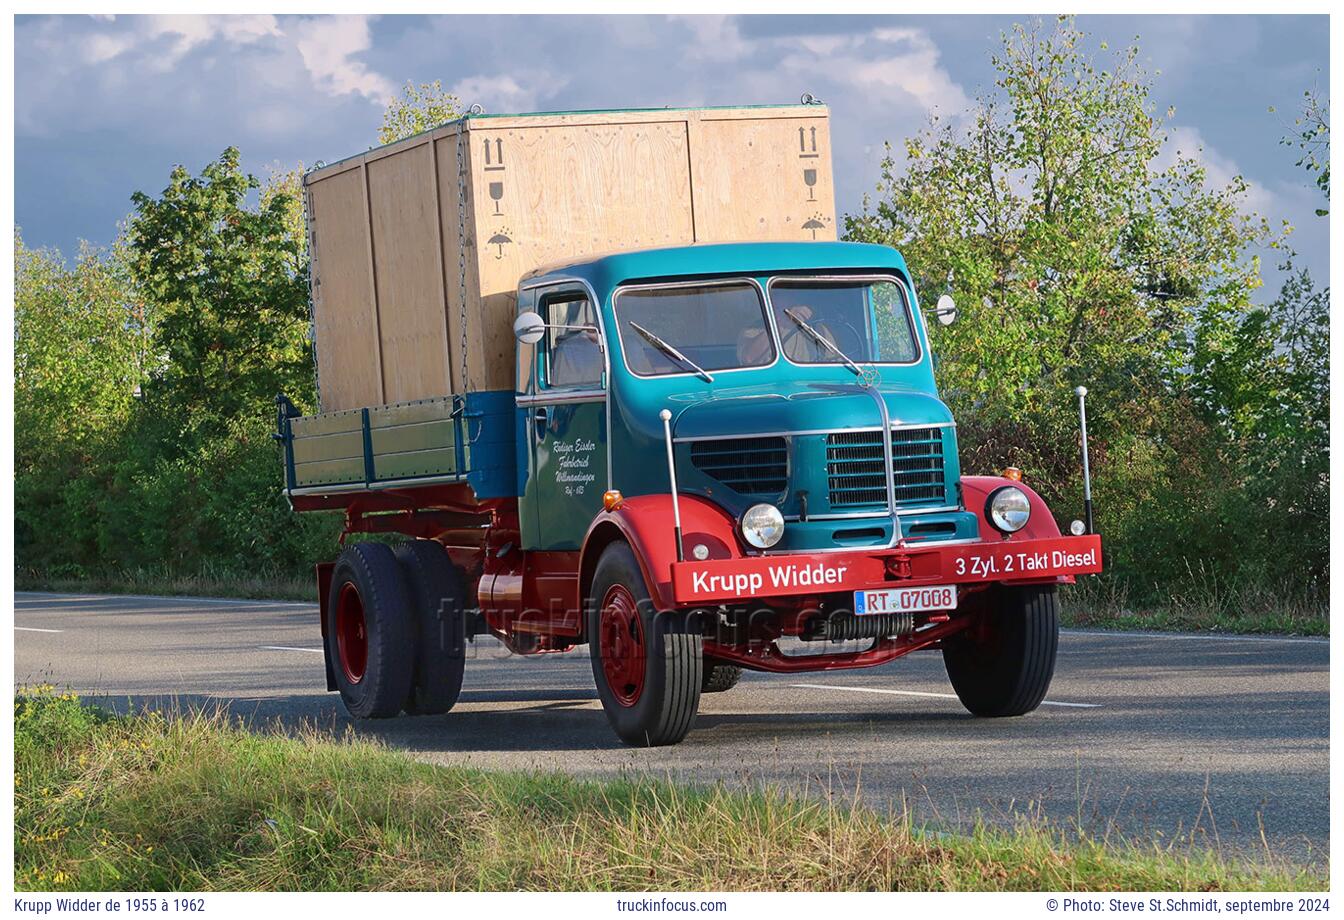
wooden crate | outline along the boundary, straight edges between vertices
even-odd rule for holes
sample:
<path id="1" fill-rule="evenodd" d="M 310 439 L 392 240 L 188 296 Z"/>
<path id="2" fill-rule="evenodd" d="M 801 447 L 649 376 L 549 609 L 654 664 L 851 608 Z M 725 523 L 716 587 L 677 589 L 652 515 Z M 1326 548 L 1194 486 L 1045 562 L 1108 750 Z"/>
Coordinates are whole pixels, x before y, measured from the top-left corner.
<path id="1" fill-rule="evenodd" d="M 313 310 L 322 410 L 327 412 L 513 386 L 513 324 L 518 278 L 538 266 L 604 253 L 700 242 L 835 239 L 836 228 L 827 109 L 810 106 L 678 110 L 672 109 L 515 116 L 474 116 L 311 172 L 305 179 L 313 268 Z"/>

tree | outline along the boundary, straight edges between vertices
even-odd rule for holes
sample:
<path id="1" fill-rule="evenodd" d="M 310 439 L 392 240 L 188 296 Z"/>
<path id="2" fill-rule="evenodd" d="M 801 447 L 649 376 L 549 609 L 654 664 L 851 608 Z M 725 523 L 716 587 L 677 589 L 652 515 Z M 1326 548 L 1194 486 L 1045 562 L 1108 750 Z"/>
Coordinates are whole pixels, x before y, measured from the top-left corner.
<path id="1" fill-rule="evenodd" d="M 48 542 L 63 543 L 76 554 L 88 531 L 87 483 L 108 475 L 110 454 L 132 416 L 137 388 L 144 378 L 153 312 L 135 293 L 130 281 L 125 247 L 119 242 L 107 251 L 84 245 L 72 267 L 55 250 L 29 249 L 15 231 L 14 419 L 17 557 L 29 563 L 46 554 Z"/>
<path id="2" fill-rule="evenodd" d="M 1083 52 L 1085 36 L 1065 17 L 1052 29 L 1016 26 L 993 59 L 999 79 L 962 123 L 937 118 L 905 143 L 904 172 L 890 153 L 883 162 L 877 202 L 844 219 L 848 238 L 895 245 L 908 257 L 921 299 L 929 303 L 949 289 L 960 303 L 962 322 L 939 332 L 940 386 L 953 408 L 961 412 L 974 469 L 1015 462 L 1054 482 L 1075 475 L 1076 452 L 1066 435 L 1073 425 L 1073 386 L 1084 383 L 1095 393 L 1094 431 L 1102 451 L 1122 432 L 1147 431 L 1187 364 L 1194 328 L 1208 317 L 1245 312 L 1260 281 L 1258 261 L 1246 255 L 1247 246 L 1270 240 L 1266 221 L 1241 211 L 1245 182 L 1238 177 L 1225 188 L 1210 188 L 1195 151 L 1180 151 L 1171 165 L 1159 166 L 1165 139 L 1153 110 L 1150 79 L 1138 64 L 1137 46 L 1113 53 L 1101 43 L 1102 60 Z"/>
<path id="3" fill-rule="evenodd" d="M 84 244 L 73 267 L 68 267 L 58 251 L 28 248 L 15 230 L 15 409 L 16 459 L 21 467 L 71 448 L 87 453 L 118 429 L 128 415 L 136 388 L 143 379 L 150 321 L 145 304 L 132 293 L 125 248 L 120 241 L 108 252 Z"/>
<path id="4" fill-rule="evenodd" d="M 1300 156 L 1296 164 L 1314 175 L 1315 184 L 1323 194 L 1328 204 L 1330 193 L 1329 129 L 1329 103 L 1315 90 L 1306 90 L 1294 123 L 1293 134 L 1282 138 L 1280 142 L 1284 145 L 1298 148 Z M 1317 216 L 1328 216 L 1328 208 L 1316 209 Z"/>
<path id="5" fill-rule="evenodd" d="M 158 306 L 154 343 L 159 362 L 151 371 L 145 398 L 162 420 L 181 433 L 195 431 L 206 439 L 223 432 L 232 418 L 266 415 L 277 391 L 284 391 L 311 404 L 312 364 L 308 333 L 308 280 L 301 228 L 295 223 L 293 189 L 272 184 L 251 207 L 247 198 L 262 187 L 256 178 L 240 170 L 238 149 L 230 148 L 194 178 L 183 167 L 174 168 L 168 186 L 157 199 L 139 192 L 132 197 L 136 210 L 128 228 L 132 275 L 138 289 Z"/>
<path id="6" fill-rule="evenodd" d="M 429 83 L 423 83 L 417 86 L 408 81 L 399 96 L 390 103 L 385 111 L 378 137 L 381 144 L 389 144 L 428 130 L 461 117 L 462 113 L 458 97 L 443 90 L 439 79 Z"/>

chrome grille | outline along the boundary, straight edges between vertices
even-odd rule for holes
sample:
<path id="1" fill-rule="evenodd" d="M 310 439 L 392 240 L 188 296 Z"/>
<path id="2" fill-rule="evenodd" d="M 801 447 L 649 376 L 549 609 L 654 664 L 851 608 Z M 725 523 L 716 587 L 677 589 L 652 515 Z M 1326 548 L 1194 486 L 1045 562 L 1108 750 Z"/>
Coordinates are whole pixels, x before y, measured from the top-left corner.
<path id="1" fill-rule="evenodd" d="M 832 509 L 864 505 L 885 506 L 887 499 L 883 449 L 880 430 L 856 432 L 839 432 L 828 435 L 826 445 L 829 498 Z M 900 507 L 942 500 L 944 496 L 944 464 L 941 428 L 901 429 L 891 432 L 896 505 Z"/>
<path id="2" fill-rule="evenodd" d="M 788 470 L 786 442 L 783 437 L 759 437 L 700 441 L 692 444 L 690 454 L 692 464 L 701 472 L 740 494 L 755 496 L 773 496 L 783 492 L 787 486 Z"/>

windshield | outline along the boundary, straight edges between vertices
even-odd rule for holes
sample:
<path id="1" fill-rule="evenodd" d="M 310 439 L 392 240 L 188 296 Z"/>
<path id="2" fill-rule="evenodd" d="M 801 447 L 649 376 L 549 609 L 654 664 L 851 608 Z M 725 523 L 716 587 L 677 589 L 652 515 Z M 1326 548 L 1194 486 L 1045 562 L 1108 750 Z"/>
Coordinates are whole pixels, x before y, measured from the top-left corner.
<path id="1" fill-rule="evenodd" d="M 811 281 L 799 279 L 778 279 L 770 285 L 770 299 L 784 355 L 791 361 L 802 364 L 891 363 L 912 363 L 918 358 L 919 352 L 902 286 L 890 280 L 843 280 Z"/>
<path id="2" fill-rule="evenodd" d="M 777 356 L 758 287 L 746 281 L 725 284 L 699 285 L 621 290 L 615 299 L 614 308 L 626 363 L 632 372 L 639 375 L 698 374 L 719 370 L 768 366 Z"/>

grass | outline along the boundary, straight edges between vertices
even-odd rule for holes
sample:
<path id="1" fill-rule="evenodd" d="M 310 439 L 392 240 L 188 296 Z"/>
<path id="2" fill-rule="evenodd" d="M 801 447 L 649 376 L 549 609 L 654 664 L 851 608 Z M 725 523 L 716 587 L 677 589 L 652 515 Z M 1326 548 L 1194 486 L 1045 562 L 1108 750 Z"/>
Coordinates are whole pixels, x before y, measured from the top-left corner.
<path id="1" fill-rule="evenodd" d="M 54 573 L 22 568 L 16 571 L 16 590 L 74 593 L 161 595 L 311 601 L 315 598 L 315 581 L 311 574 L 300 576 L 277 571 L 241 572 L 215 567 L 207 567 L 201 571 L 185 573 L 157 567 L 74 574 Z"/>
<path id="2" fill-rule="evenodd" d="M 1202 565 L 1187 566 L 1188 576 L 1177 588 L 1167 587 L 1163 603 L 1145 604 L 1133 600 L 1126 583 L 1104 577 L 1079 579 L 1075 585 L 1062 589 L 1061 600 L 1062 620 L 1068 626 L 1109 629 L 1202 632 L 1253 633 L 1323 636 L 1329 635 L 1329 598 L 1291 586 L 1259 582 L 1228 584 Z"/>
<path id="3" fill-rule="evenodd" d="M 15 886 L 21 890 L 1054 890 L 1315 890 L 1327 886 L 1322 875 L 1278 861 L 1235 862 L 1203 849 L 1109 844 L 1028 821 L 1007 830 L 981 826 L 964 835 L 932 834 L 905 816 L 775 792 L 747 793 L 643 779 L 595 783 L 560 775 L 433 767 L 360 739 L 249 733 L 220 712 L 109 714 L 49 688 L 20 692 L 15 701 Z"/>

